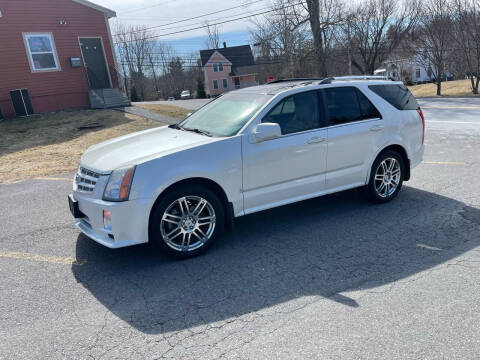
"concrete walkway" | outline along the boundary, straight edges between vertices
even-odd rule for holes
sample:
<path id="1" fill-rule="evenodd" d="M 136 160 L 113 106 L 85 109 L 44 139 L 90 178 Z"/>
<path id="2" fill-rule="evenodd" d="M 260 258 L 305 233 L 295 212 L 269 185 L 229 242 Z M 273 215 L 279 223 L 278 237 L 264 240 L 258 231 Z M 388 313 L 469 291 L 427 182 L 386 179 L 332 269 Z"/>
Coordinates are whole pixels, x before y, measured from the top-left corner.
<path id="1" fill-rule="evenodd" d="M 115 110 L 135 115 L 146 118 L 169 125 L 178 123 L 182 120 L 176 118 L 170 117 L 150 111 L 139 107 L 133 106 L 128 107 L 124 107 L 116 108 L 113 110 Z"/>
<path id="2" fill-rule="evenodd" d="M 140 102 L 137 103 L 139 104 L 158 104 L 165 105 L 176 106 L 191 110 L 196 110 L 198 109 L 209 102 L 213 100 L 212 98 L 208 99 L 194 99 L 182 100 L 166 101 L 162 100 L 156 101 Z M 138 104 L 136 103 L 132 103 L 133 105 Z"/>

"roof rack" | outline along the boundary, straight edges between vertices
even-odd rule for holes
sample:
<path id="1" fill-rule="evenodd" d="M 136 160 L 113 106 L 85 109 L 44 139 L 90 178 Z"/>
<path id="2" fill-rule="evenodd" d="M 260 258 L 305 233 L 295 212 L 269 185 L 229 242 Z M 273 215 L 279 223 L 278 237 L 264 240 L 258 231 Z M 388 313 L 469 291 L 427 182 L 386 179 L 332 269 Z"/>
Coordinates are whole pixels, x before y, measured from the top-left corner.
<path id="1" fill-rule="evenodd" d="M 349 76 L 331 77 L 323 79 L 319 84 L 329 84 L 333 81 L 338 80 L 389 80 L 394 81 L 394 79 L 392 78 L 388 78 L 384 76 L 374 75 L 357 75 L 355 76 Z"/>
<path id="2" fill-rule="evenodd" d="M 326 79 L 324 78 L 286 78 L 284 79 L 280 79 L 269 82 L 266 84 L 278 83 L 285 82 L 304 81 L 320 81 Z"/>

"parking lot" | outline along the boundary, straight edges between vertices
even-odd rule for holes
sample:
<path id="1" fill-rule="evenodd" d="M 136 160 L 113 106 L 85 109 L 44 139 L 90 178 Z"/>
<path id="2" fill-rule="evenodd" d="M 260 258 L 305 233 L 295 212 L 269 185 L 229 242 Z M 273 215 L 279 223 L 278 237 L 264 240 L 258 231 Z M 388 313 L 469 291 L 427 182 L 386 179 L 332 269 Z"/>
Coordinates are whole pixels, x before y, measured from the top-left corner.
<path id="1" fill-rule="evenodd" d="M 240 218 L 231 232 L 205 255 L 190 260 L 174 261 L 143 246 L 114 250 L 105 248 L 82 235 L 75 229 L 67 205 L 72 173 L 0 186 L 0 359 L 97 359 L 101 358 L 172 359 L 226 358 L 255 359 L 334 359 L 477 359 L 480 351 L 480 190 L 480 99 L 425 99 L 420 101 L 426 117 L 426 151 L 423 163 L 415 170 L 396 200 L 384 205 L 370 205 L 354 190 L 278 208 Z"/>

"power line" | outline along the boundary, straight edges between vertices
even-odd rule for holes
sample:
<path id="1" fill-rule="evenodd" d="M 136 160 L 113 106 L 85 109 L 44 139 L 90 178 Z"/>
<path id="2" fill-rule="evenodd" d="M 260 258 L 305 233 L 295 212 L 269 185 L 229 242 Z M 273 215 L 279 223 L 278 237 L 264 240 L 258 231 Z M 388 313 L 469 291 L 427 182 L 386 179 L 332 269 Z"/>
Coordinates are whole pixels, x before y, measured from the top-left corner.
<path id="1" fill-rule="evenodd" d="M 132 32 L 115 34 L 113 36 L 124 35 L 141 31 L 155 29 L 188 21 L 193 20 L 207 16 L 212 15 L 231 10 L 247 6 L 261 2 L 266 0 L 257 0 L 252 2 L 247 4 L 247 3 L 224 9 L 213 12 L 192 17 L 181 20 L 176 21 L 165 24 L 149 27 L 148 27 L 144 29 L 131 31 Z"/>
<path id="2" fill-rule="evenodd" d="M 254 14 L 252 14 L 229 20 L 227 20 L 207 25 L 200 26 L 192 28 L 177 31 L 173 32 L 156 35 L 147 36 L 143 38 L 139 39 L 135 39 L 124 41 L 119 41 L 115 42 L 115 46 L 121 43 L 132 42 L 142 40 L 147 40 L 164 36 L 167 36 L 182 33 L 199 29 L 205 28 L 209 26 L 213 26 L 220 25 L 226 23 L 242 20 L 253 16 L 257 16 L 283 9 L 290 7 L 296 6 L 303 3 L 301 0 L 300 2 L 289 5 L 279 8 L 272 9 Z"/>
<path id="3" fill-rule="evenodd" d="M 249 11 L 221 17 L 212 19 L 208 19 L 207 21 L 218 21 L 220 20 L 232 18 L 238 16 L 245 15 L 253 13 L 257 11 L 261 11 L 271 8 L 269 7 L 264 7 L 262 8 L 249 10 Z M 204 24 L 206 22 L 194 22 L 192 23 L 164 28 L 161 30 L 167 30 L 183 28 L 188 26 L 192 26 Z M 147 30 L 145 29 L 140 29 L 138 30 L 134 30 L 128 33 L 124 33 L 124 34 L 128 34 Z M 207 25 L 209 24 L 202 25 L 206 27 L 209 26 Z M 163 25 L 160 26 L 167 26 L 167 24 Z M 117 35 L 121 35 L 123 34 L 119 34 Z"/>
<path id="4" fill-rule="evenodd" d="M 123 10 L 122 9 L 119 13 L 127 12 L 128 11 L 130 13 L 155 7 L 169 3 L 175 2 L 178 0 L 166 0 L 168 1 L 163 1 L 159 3 L 146 7 L 131 8 Z"/>

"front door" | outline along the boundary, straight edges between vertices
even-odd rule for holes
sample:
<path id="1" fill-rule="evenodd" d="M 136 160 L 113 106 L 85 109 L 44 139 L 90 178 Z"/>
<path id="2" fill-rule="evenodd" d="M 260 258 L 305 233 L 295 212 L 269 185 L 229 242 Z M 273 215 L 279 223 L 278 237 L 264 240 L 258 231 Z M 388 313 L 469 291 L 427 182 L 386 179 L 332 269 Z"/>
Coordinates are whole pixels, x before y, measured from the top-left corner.
<path id="1" fill-rule="evenodd" d="M 240 87 L 240 78 L 238 77 L 234 77 L 234 83 L 236 88 L 239 89 Z"/>
<path id="2" fill-rule="evenodd" d="M 80 38 L 79 40 L 89 83 L 91 89 L 97 89 L 110 88 L 111 86 L 102 43 L 101 38 Z"/>
<path id="3" fill-rule="evenodd" d="M 323 107 L 317 91 L 309 91 L 290 96 L 282 100 L 263 118 L 261 122 L 278 123 L 282 131 L 281 137 L 257 143 L 251 143 L 248 133 L 243 138 L 242 148 L 243 156 L 243 181 L 245 214 L 309 197 L 324 190 L 327 149 L 327 130 L 323 128 Z"/>

